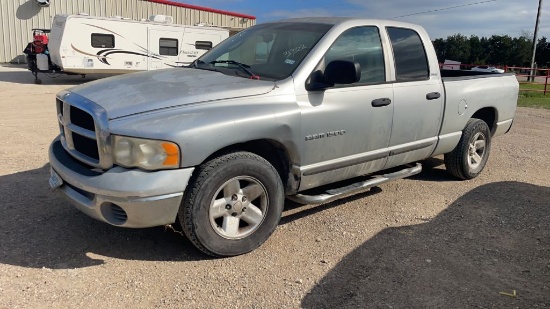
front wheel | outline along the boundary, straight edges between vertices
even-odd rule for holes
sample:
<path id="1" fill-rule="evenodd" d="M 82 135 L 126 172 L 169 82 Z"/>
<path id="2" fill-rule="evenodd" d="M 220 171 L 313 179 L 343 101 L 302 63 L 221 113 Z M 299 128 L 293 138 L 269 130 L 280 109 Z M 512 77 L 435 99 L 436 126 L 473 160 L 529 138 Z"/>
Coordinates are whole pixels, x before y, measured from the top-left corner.
<path id="1" fill-rule="evenodd" d="M 284 205 L 284 199 L 283 186 L 279 175 L 273 166 L 263 158 L 249 152 L 235 152 L 214 159 L 198 167 L 195 171 L 195 175 L 190 183 L 179 211 L 180 222 L 186 235 L 197 248 L 206 253 L 213 256 L 233 256 L 243 254 L 254 250 L 267 240 L 278 225 Z"/>
<path id="2" fill-rule="evenodd" d="M 444 160 L 447 171 L 452 175 L 461 179 L 472 179 L 479 175 L 485 166 L 489 156 L 491 141 L 491 133 L 487 124 L 482 120 L 473 118 L 469 120 L 463 131 L 460 141 L 453 151 L 444 155 Z"/>

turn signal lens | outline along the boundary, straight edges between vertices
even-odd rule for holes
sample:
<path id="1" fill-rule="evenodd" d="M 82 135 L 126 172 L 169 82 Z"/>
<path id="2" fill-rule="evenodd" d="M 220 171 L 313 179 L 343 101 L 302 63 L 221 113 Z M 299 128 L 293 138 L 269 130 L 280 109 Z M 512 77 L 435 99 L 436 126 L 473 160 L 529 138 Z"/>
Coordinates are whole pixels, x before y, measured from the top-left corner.
<path id="1" fill-rule="evenodd" d="M 172 143 L 170 143 L 164 142 L 166 143 L 162 143 L 162 147 L 163 147 L 167 156 L 163 163 L 163 165 L 168 166 L 172 166 L 176 165 L 179 166 L 179 161 L 180 155 L 178 146 Z"/>

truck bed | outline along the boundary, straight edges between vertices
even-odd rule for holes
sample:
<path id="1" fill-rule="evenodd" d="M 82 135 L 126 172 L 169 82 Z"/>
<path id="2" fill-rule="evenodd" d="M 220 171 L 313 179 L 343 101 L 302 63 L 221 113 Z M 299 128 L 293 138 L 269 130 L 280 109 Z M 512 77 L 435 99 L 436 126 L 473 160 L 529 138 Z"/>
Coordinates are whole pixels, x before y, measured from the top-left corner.
<path id="1" fill-rule="evenodd" d="M 511 73 L 490 73 L 471 71 L 449 70 L 441 70 L 441 74 L 445 91 L 445 108 L 441 135 L 450 134 L 461 131 L 464 126 L 465 120 L 471 118 L 474 112 L 486 109 L 495 110 L 499 109 L 493 123 L 488 123 L 494 136 L 506 133 L 499 129 L 499 124 L 510 122 L 513 118 L 515 113 L 517 102 L 518 84 L 515 75 Z"/>
<path id="2" fill-rule="evenodd" d="M 496 73 L 484 72 L 468 70 L 456 70 L 442 69 L 440 70 L 441 74 L 441 77 L 445 79 L 448 78 L 474 78 L 493 77 L 498 76 L 515 75 L 512 73 Z"/>

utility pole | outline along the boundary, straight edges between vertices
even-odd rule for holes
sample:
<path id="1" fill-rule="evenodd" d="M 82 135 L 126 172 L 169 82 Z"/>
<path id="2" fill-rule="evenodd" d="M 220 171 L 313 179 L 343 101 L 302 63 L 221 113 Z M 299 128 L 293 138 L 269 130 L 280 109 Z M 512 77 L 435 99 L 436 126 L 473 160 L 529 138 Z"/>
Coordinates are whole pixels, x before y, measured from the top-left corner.
<path id="1" fill-rule="evenodd" d="M 541 12 L 542 8 L 543 0 L 539 0 L 538 12 L 537 15 L 534 33 L 533 42 L 532 52 L 531 69 L 530 78 L 529 76 L 529 81 L 534 82 L 535 80 L 535 61 L 537 44 L 537 40 L 539 25 Z"/>

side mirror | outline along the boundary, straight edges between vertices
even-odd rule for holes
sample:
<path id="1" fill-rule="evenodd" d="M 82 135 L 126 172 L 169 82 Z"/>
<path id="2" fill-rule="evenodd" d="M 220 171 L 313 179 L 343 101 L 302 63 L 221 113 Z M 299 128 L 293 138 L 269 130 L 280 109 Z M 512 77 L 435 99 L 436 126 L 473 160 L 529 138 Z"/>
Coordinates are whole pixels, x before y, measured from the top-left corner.
<path id="1" fill-rule="evenodd" d="M 327 80 L 328 81 L 334 84 L 351 84 L 357 82 L 361 79 L 361 69 L 359 63 L 345 60 L 334 60 L 329 63 L 324 71 L 324 75 Z"/>
<path id="2" fill-rule="evenodd" d="M 323 90 L 327 88 L 332 87 L 336 84 L 351 84 L 357 82 L 361 79 L 361 71 L 360 64 L 356 62 L 344 60 L 334 60 L 327 65 L 323 73 L 316 71 L 312 73 L 306 84 L 306 90 L 310 91 L 317 90 Z"/>

